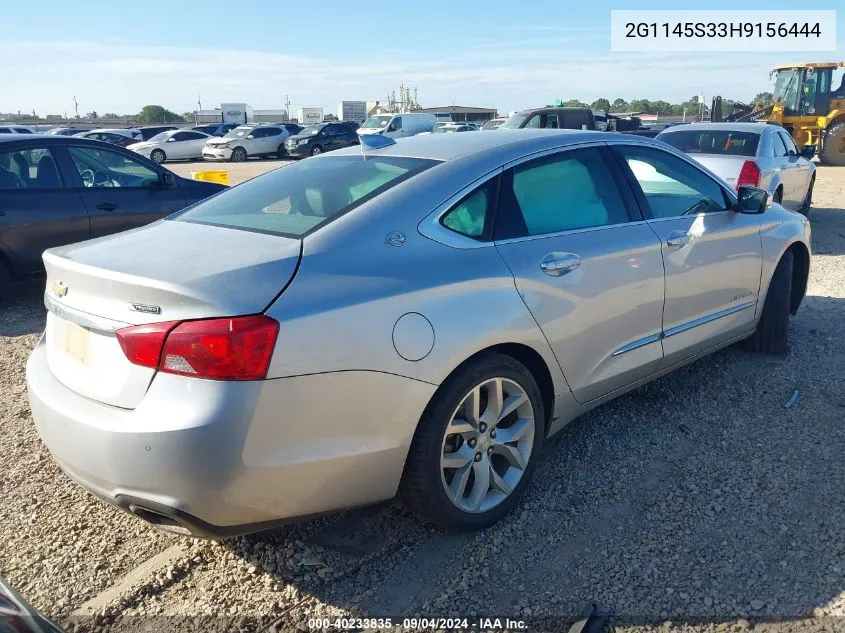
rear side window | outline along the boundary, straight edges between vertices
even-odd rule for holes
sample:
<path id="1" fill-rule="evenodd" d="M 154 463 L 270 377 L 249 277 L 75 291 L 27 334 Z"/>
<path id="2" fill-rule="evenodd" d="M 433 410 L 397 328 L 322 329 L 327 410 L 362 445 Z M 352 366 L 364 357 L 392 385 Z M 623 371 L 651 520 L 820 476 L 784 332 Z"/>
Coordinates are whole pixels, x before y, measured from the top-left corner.
<path id="1" fill-rule="evenodd" d="M 773 155 L 776 157 L 783 157 L 788 156 L 788 152 L 787 148 L 782 139 L 780 134 L 776 133 L 771 135 L 772 137 L 772 141 Z"/>
<path id="2" fill-rule="evenodd" d="M 506 173 L 502 186 L 502 193 L 496 228 L 496 239 L 548 234 L 565 231 L 624 223 L 630 221 L 627 210 L 613 178 L 601 154 L 596 149 L 583 149 L 558 154 L 523 164 Z"/>
<path id="3" fill-rule="evenodd" d="M 25 189 L 54 189 L 63 187 L 63 182 L 52 154 L 48 148 L 38 148 L 36 149 L 25 149 L 8 152 L 0 152 L 0 190 Z"/>
<path id="4" fill-rule="evenodd" d="M 743 132 L 723 130 L 690 130 L 686 131 L 675 131 L 660 135 L 658 139 L 686 153 L 691 154 L 730 155 L 751 157 L 756 155 L 760 139 L 760 134 L 752 132 Z"/>
<path id="5" fill-rule="evenodd" d="M 305 161 L 270 172 L 210 198 L 170 218 L 175 221 L 184 221 L 300 238 L 326 224 L 351 209 L 435 165 L 437 161 L 413 158 L 387 157 L 339 156 Z"/>
<path id="6" fill-rule="evenodd" d="M 480 241 L 487 234 L 488 222 L 491 215 L 491 207 L 496 195 L 498 187 L 498 178 L 494 178 L 466 196 L 442 216 L 440 221 L 443 226 L 457 233 Z"/>

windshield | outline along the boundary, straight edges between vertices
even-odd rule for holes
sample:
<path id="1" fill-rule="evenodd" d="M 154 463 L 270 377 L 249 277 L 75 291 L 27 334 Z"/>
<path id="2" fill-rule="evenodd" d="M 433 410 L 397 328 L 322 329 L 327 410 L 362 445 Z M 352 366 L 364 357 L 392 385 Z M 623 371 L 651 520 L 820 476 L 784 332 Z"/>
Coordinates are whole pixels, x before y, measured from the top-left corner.
<path id="1" fill-rule="evenodd" d="M 667 143 L 686 153 L 691 154 L 730 155 L 739 156 L 756 156 L 760 137 L 758 133 L 723 130 L 687 130 L 685 131 L 674 131 L 661 133 L 657 139 Z"/>
<path id="2" fill-rule="evenodd" d="M 415 158 L 385 157 L 338 156 L 319 160 L 307 160 L 273 171 L 225 191 L 174 216 L 170 220 L 192 222 L 298 238 L 330 222 L 335 218 L 403 181 L 435 165 L 436 161 Z"/>
<path id="3" fill-rule="evenodd" d="M 361 127 L 364 128 L 380 128 L 386 126 L 389 121 L 393 118 L 393 115 L 373 115 L 368 118 Z"/>
<path id="4" fill-rule="evenodd" d="M 253 128 L 251 127 L 237 127 L 228 132 L 225 136 L 227 138 L 241 138 L 246 136 L 252 132 Z"/>
<path id="5" fill-rule="evenodd" d="M 778 100 L 782 101 L 786 109 L 794 110 L 798 110 L 799 84 L 801 69 L 795 69 L 777 70 L 773 95 L 774 100 Z"/>
<path id="6" fill-rule="evenodd" d="M 501 124 L 500 128 L 519 129 L 525 120 L 527 113 L 529 112 L 525 111 L 515 113 L 511 116 Z"/>
<path id="7" fill-rule="evenodd" d="M 322 125 L 311 125 L 306 127 L 298 133 L 298 135 L 305 136 L 313 136 L 318 134 L 324 126 Z"/>
<path id="8" fill-rule="evenodd" d="M 482 127 L 483 130 L 497 129 L 503 125 L 503 120 L 499 119 L 494 119 L 485 123 Z"/>
<path id="9" fill-rule="evenodd" d="M 162 132 L 155 135 L 148 139 L 148 142 L 153 143 L 166 142 L 168 138 L 173 134 L 169 132 Z"/>

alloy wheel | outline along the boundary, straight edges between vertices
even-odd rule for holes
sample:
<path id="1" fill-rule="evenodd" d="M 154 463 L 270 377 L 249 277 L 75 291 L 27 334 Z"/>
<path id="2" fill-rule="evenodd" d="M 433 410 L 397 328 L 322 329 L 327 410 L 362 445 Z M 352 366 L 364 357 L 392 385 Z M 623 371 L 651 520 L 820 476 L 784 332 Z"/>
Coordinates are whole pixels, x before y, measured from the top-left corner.
<path id="1" fill-rule="evenodd" d="M 513 380 L 498 377 L 487 380 L 473 388 L 463 399 L 453 414 L 445 430 L 441 448 L 440 467 L 442 484 L 448 498 L 460 510 L 471 513 L 485 512 L 497 506 L 510 496 L 524 475 L 532 455 L 536 422 L 531 401 L 525 390 Z"/>

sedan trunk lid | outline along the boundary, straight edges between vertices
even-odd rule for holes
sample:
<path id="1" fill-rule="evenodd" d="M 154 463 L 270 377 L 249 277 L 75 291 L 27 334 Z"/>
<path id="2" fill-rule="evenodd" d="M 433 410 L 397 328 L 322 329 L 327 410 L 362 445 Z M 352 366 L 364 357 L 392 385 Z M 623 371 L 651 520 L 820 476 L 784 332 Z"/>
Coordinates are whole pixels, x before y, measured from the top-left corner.
<path id="1" fill-rule="evenodd" d="M 90 398 L 119 407 L 134 409 L 144 394 L 156 370 L 131 364 L 122 352 L 114 331 L 126 326 L 158 322 L 261 313 L 295 275 L 301 252 L 301 240 L 242 230 L 165 220 L 139 229 L 46 251 L 43 257 L 47 273 L 47 356 L 50 369 L 64 385 Z"/>

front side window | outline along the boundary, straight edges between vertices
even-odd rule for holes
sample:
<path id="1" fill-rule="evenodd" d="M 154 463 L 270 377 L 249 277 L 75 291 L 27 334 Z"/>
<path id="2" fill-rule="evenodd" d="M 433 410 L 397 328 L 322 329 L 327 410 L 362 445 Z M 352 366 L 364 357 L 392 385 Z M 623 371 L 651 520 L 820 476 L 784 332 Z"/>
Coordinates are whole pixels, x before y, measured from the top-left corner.
<path id="1" fill-rule="evenodd" d="M 54 189 L 63 187 L 63 182 L 52 154 L 48 148 L 38 148 L 36 149 L 25 149 L 7 152 L 0 152 L 0 190 L 23 189 Z"/>
<path id="2" fill-rule="evenodd" d="M 775 157 L 784 157 L 788 156 L 788 151 L 783 139 L 780 134 L 776 133 L 772 135 L 772 141 L 773 153 Z"/>
<path id="3" fill-rule="evenodd" d="M 139 162 L 120 153 L 105 149 L 89 147 L 69 147 L 69 151 L 83 184 L 87 188 L 115 188 L 119 187 L 142 188 L 149 188 L 157 185 L 159 181 L 158 173 Z"/>
<path id="4" fill-rule="evenodd" d="M 401 117 L 398 117 L 394 118 L 389 127 L 389 131 L 396 131 L 402 128 L 402 119 Z"/>
<path id="5" fill-rule="evenodd" d="M 629 222 L 627 209 L 601 153 L 596 149 L 583 149 L 565 152 L 526 163 L 506 172 L 503 181 L 496 227 L 496 239 L 540 235 Z"/>
<path id="6" fill-rule="evenodd" d="M 717 182 L 695 167 L 680 158 L 666 152 L 647 147 L 629 146 L 618 146 L 617 150 L 621 153 L 642 190 L 653 218 L 666 218 L 720 211 L 727 209 L 724 192 Z"/>
<path id="7" fill-rule="evenodd" d="M 486 233 L 488 219 L 490 215 L 490 206 L 496 194 L 498 179 L 494 178 L 466 196 L 441 217 L 440 221 L 443 226 L 455 232 L 474 239 L 481 239 Z"/>
<path id="8" fill-rule="evenodd" d="M 798 151 L 796 146 L 791 136 L 785 132 L 779 131 L 778 134 L 781 138 L 783 142 L 786 149 L 787 155 L 794 156 L 798 156 Z"/>
<path id="9" fill-rule="evenodd" d="M 223 192 L 171 217 L 172 221 L 184 221 L 300 238 L 353 208 L 436 164 L 433 160 L 397 157 L 372 157 L 365 160 L 359 156 L 343 156 L 314 161 L 304 161 L 263 175 Z"/>

